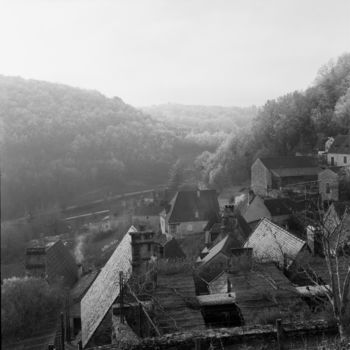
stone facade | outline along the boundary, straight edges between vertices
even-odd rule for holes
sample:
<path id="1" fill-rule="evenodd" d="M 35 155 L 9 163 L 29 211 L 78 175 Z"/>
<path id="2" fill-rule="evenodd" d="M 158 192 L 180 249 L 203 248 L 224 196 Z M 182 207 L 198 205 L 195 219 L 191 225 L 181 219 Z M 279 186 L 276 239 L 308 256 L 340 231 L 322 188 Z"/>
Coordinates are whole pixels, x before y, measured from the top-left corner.
<path id="1" fill-rule="evenodd" d="M 318 174 L 319 186 L 319 192 L 323 201 L 329 200 L 330 201 L 338 201 L 339 199 L 339 179 L 337 174 L 331 170 L 329 169 L 325 169 Z"/>

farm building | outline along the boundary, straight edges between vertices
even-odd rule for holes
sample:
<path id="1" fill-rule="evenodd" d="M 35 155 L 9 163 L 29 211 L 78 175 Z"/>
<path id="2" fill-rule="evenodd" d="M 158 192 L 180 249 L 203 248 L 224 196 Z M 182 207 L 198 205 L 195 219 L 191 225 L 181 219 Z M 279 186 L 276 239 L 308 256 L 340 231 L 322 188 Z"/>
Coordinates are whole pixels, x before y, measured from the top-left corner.
<path id="1" fill-rule="evenodd" d="M 78 278 L 78 267 L 73 257 L 61 240 L 59 240 L 52 242 L 46 242 L 42 240 L 34 240 L 36 241 L 31 241 L 29 247 L 26 248 L 25 263 L 26 273 L 31 276 L 39 277 L 47 279 L 51 283 L 62 281 L 65 286 L 72 287 Z"/>
<path id="2" fill-rule="evenodd" d="M 345 166 L 349 165 L 350 161 L 350 134 L 348 135 L 340 135 L 336 136 L 330 147 L 328 151 L 327 157 L 327 161 L 330 166 Z"/>
<path id="3" fill-rule="evenodd" d="M 186 235 L 203 232 L 208 223 L 214 219 L 219 219 L 219 207 L 216 190 L 197 190 L 195 191 L 179 191 L 171 201 L 168 210 L 164 210 L 161 215 L 161 225 L 162 233 L 170 235 L 177 238 L 181 238 Z"/>
<path id="4" fill-rule="evenodd" d="M 253 254 L 254 258 L 262 262 L 274 262 L 284 267 L 288 267 L 296 260 L 306 254 L 308 254 L 307 242 L 299 238 L 265 218 L 259 224 L 243 246 L 246 248 L 253 248 Z"/>
<path id="5" fill-rule="evenodd" d="M 297 184 L 317 181 L 317 176 L 320 169 L 315 162 L 315 159 L 311 157 L 296 156 L 294 157 L 280 157 L 258 158 L 253 164 L 251 168 L 251 187 L 255 194 L 264 196 L 268 195 L 271 191 L 280 189 L 286 187 L 290 189 L 299 189 Z"/>

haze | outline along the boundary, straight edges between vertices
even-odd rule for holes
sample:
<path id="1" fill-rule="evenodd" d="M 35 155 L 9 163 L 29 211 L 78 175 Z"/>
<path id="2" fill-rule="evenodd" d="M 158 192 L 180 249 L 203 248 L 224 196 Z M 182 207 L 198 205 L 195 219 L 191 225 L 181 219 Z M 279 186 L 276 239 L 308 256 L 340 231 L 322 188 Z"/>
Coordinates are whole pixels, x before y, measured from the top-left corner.
<path id="1" fill-rule="evenodd" d="M 267 100 L 297 89 L 306 89 L 313 81 L 319 68 L 328 61 L 350 50 L 350 1 L 260 0 L 251 1 L 223 0 L 153 0 L 149 1 L 67 0 L 44 0 L 18 1 L 0 1 L 0 73 L 67 84 L 78 87 L 98 90 L 109 96 L 119 96 L 126 102 L 136 106 L 174 102 L 188 104 L 245 106 L 254 104 L 261 105 Z"/>

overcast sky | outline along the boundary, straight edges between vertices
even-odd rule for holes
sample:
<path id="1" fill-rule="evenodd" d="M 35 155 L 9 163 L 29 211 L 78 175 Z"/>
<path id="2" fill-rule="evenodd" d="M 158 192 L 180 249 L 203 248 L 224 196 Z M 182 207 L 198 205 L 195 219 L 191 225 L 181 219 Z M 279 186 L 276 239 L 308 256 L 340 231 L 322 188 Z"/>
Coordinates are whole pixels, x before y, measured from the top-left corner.
<path id="1" fill-rule="evenodd" d="M 108 96 L 118 96 L 128 103 L 138 106 L 172 102 L 191 104 L 247 106 L 252 104 L 261 105 L 267 100 L 297 89 L 305 89 L 312 83 L 320 66 L 350 50 L 350 0 L 162 0 L 0 0 L 0 73 L 56 82 L 100 91 Z"/>

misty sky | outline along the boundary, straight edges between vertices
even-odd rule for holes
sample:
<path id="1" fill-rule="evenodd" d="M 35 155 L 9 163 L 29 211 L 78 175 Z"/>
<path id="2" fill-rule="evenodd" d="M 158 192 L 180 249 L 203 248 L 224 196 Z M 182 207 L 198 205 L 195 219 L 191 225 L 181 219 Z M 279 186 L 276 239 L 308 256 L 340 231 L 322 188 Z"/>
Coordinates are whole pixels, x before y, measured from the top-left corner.
<path id="1" fill-rule="evenodd" d="M 261 105 L 267 100 L 297 89 L 304 89 L 311 85 L 320 67 L 331 59 L 350 51 L 350 0 L 140 0 L 0 0 L 0 74 L 11 75 L 63 83 L 74 86 L 98 90 L 109 96 L 119 96 L 126 102 L 136 106 L 173 102 L 189 104 L 222 105 Z"/>

